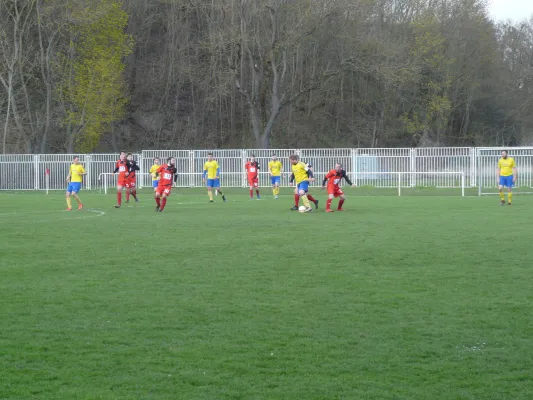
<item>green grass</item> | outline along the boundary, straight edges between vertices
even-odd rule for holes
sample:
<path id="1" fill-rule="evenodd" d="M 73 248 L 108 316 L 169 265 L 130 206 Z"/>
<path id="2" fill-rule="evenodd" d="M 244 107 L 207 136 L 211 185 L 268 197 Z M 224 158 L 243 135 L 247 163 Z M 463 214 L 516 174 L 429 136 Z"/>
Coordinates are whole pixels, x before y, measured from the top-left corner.
<path id="1" fill-rule="evenodd" d="M 516 196 L 512 207 L 498 207 L 498 197 L 410 196 L 356 197 L 357 189 L 348 189 L 347 212 L 299 214 L 288 210 L 293 200 L 287 188 L 280 200 L 248 201 L 245 190 L 228 191 L 229 203 L 207 203 L 203 190 L 175 190 L 164 213 L 154 213 L 150 192 L 142 192 L 140 205 L 114 210 L 114 194 L 82 193 L 87 211 L 65 213 L 63 193 L 0 193 L 0 399 L 398 399 L 533 399 L 532 225 L 533 197 Z M 316 195 L 324 203 L 323 192 Z"/>

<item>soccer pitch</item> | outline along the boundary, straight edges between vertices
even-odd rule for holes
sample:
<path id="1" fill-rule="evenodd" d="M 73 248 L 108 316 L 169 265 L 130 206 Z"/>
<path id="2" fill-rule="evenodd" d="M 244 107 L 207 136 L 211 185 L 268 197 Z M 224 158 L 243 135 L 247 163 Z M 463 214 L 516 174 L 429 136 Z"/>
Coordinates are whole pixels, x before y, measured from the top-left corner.
<path id="1" fill-rule="evenodd" d="M 155 213 L 150 190 L 140 192 L 141 203 L 114 210 L 115 195 L 81 192 L 86 210 L 65 212 L 64 193 L 0 192 L 0 399 L 397 399 L 533 399 L 533 290 L 532 245 L 533 197 L 516 195 L 513 206 L 499 207 L 499 197 L 415 196 L 356 196 L 357 189 L 347 189 L 346 212 L 324 213 L 325 193 L 313 192 L 320 201 L 320 211 L 307 214 L 289 211 L 293 201 L 290 189 L 283 189 L 281 198 L 275 201 L 264 188 L 262 201 L 249 201 L 247 189 L 227 190 L 228 202 L 208 203 L 204 189 L 174 189 L 164 213 Z"/>

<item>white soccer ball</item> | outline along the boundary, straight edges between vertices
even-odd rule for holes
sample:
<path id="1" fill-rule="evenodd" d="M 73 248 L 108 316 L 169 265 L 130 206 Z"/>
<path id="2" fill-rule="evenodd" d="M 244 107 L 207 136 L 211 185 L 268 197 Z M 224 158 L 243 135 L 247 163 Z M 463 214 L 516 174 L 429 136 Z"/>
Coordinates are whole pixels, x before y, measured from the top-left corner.
<path id="1" fill-rule="evenodd" d="M 306 207 L 302 205 L 302 206 L 299 207 L 298 210 L 301 214 L 302 213 L 306 212 Z"/>

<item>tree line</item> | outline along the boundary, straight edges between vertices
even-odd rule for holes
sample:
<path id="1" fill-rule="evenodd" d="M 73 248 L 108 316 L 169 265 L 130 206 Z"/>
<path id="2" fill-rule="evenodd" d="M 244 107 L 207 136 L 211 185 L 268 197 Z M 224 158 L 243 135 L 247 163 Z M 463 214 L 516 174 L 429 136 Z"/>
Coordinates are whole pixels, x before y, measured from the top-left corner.
<path id="1" fill-rule="evenodd" d="M 340 147 L 505 146 L 533 144 L 533 17 L 518 23 L 490 20 L 484 0 L 93 0 L 0 0 L 0 145 L 3 153 L 93 152 L 129 149 Z"/>

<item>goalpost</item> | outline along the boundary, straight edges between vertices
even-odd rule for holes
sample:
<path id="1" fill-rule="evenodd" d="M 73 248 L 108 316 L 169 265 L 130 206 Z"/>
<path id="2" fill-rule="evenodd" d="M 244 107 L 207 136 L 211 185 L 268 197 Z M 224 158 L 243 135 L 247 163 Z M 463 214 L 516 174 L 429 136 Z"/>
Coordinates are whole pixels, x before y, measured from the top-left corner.
<path id="1" fill-rule="evenodd" d="M 369 188 L 376 189 L 375 193 L 379 195 L 379 189 L 395 189 L 398 196 L 402 196 L 402 194 L 422 192 L 425 190 L 436 189 L 433 193 L 436 195 L 443 195 L 451 193 L 459 193 L 463 198 L 465 195 L 465 172 L 460 172 L 440 171 L 438 172 L 357 172 L 353 174 L 354 178 L 353 182 L 360 188 Z"/>
<path id="2" fill-rule="evenodd" d="M 533 147 L 512 147 L 508 148 L 498 147 L 490 148 L 476 148 L 476 176 L 479 196 L 486 195 L 493 195 L 498 194 L 498 184 L 497 169 L 498 161 L 501 156 L 501 152 L 504 150 L 508 151 L 508 156 L 514 158 L 518 172 L 518 176 L 517 181 L 514 186 L 517 194 L 533 194 Z"/>

